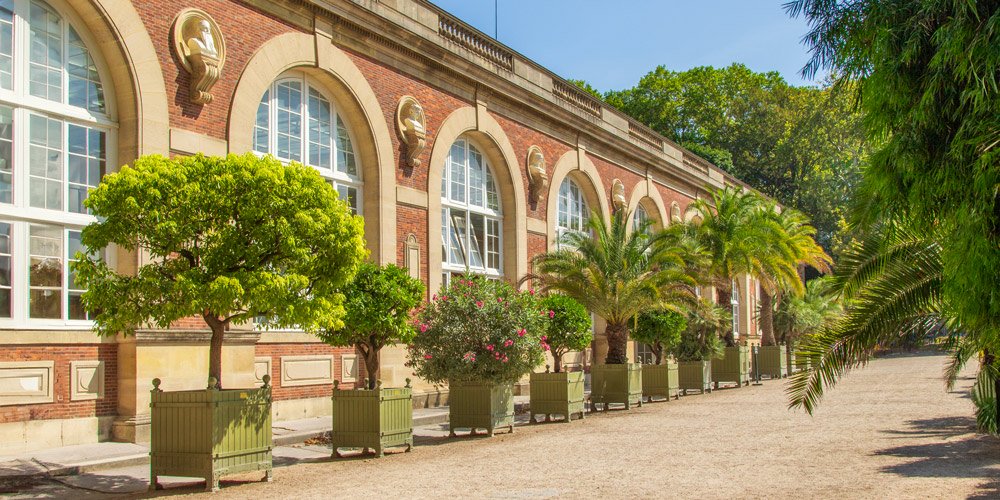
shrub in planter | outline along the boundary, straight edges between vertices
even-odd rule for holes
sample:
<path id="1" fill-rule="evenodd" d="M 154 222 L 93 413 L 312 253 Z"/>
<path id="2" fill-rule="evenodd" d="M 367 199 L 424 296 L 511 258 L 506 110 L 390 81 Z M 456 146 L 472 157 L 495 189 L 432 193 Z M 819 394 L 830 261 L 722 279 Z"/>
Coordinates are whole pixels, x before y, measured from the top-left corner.
<path id="1" fill-rule="evenodd" d="M 513 407 L 512 384 L 543 362 L 543 351 L 550 349 L 545 332 L 548 310 L 543 310 L 532 292 L 517 290 L 507 283 L 478 276 L 454 277 L 449 287 L 439 295 L 435 295 L 417 316 L 418 333 L 409 347 L 409 362 L 417 375 L 432 383 L 449 383 L 449 425 L 453 436 L 456 428 L 485 429 L 490 436 L 497 427 L 507 427 L 513 432 Z"/>
<path id="2" fill-rule="evenodd" d="M 673 351 L 680 342 L 682 332 L 686 329 L 687 321 L 681 313 L 669 310 L 652 310 L 641 313 L 637 316 L 632 334 L 633 340 L 648 344 L 654 356 L 654 364 L 642 366 L 642 395 L 650 401 L 655 397 L 662 397 L 667 399 L 679 397 L 678 367 L 675 361 L 665 358 L 664 354 Z"/>
<path id="3" fill-rule="evenodd" d="M 401 388 L 383 388 L 377 378 L 380 349 L 390 344 L 411 342 L 416 332 L 412 324 L 411 313 L 423 300 L 424 286 L 420 280 L 410 277 L 406 270 L 391 264 L 384 267 L 364 262 L 352 280 L 344 289 L 346 314 L 343 328 L 320 332 L 319 336 L 328 344 L 338 347 L 353 347 L 362 355 L 368 375 L 367 384 L 357 390 L 341 391 L 335 383 L 332 399 L 333 405 L 331 441 L 334 455 L 339 456 L 338 448 L 349 447 L 371 448 L 380 457 L 386 447 L 406 445 L 408 452 L 412 447 L 412 391 L 409 386 Z"/>
<path id="4" fill-rule="evenodd" d="M 568 352 L 586 349 L 592 340 L 592 328 L 590 315 L 584 306 L 566 295 L 553 294 L 541 299 L 542 310 L 547 313 L 547 342 L 551 349 L 554 363 L 554 373 L 550 373 L 547 366 L 545 373 L 532 373 L 530 377 L 530 418 L 533 423 L 536 415 L 544 415 L 546 420 L 550 420 L 553 414 L 564 415 L 566 423 L 571 421 L 571 415 L 578 414 L 582 420 L 584 413 L 584 372 L 566 372 L 562 370 L 562 356 Z"/>
<path id="5" fill-rule="evenodd" d="M 679 366 L 678 378 L 680 391 L 696 390 L 703 392 L 711 392 L 712 371 L 711 360 L 722 355 L 724 345 L 718 334 L 730 320 L 729 312 L 704 299 L 699 299 L 687 314 L 687 326 L 681 335 L 681 341 L 673 350 Z"/>
<path id="6" fill-rule="evenodd" d="M 365 255 L 361 218 L 352 215 L 330 186 L 311 168 L 247 154 L 242 156 L 168 158 L 148 156 L 105 177 L 84 203 L 99 220 L 82 231 L 82 242 L 90 253 L 76 255 L 72 270 L 78 287 L 88 289 L 81 298 L 100 335 L 133 334 L 138 327 L 149 325 L 165 329 L 180 318 L 201 317 L 211 330 L 208 390 L 165 392 L 156 387 L 151 396 L 151 487 L 156 487 L 158 475 L 205 477 L 208 489 L 215 489 L 222 474 L 264 469 L 271 476 L 270 388 L 224 389 L 221 362 L 224 336 L 230 325 L 251 322 L 256 317 L 267 317 L 273 325 L 316 331 L 340 326 L 344 312 L 339 288 L 346 284 Z M 133 274 L 118 274 L 95 252 L 110 245 L 150 256 Z"/>

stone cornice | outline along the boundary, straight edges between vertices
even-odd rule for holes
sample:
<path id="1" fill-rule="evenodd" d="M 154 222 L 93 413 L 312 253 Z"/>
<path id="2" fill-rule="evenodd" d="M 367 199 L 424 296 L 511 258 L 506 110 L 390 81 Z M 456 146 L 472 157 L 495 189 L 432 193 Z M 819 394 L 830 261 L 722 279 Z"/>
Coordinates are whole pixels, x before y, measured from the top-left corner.
<path id="1" fill-rule="evenodd" d="M 187 330 L 165 329 L 138 329 L 134 335 L 126 338 L 122 341 L 127 343 L 130 339 L 142 344 L 158 343 L 169 344 L 208 344 L 211 339 L 211 331 L 207 329 Z M 260 338 L 260 332 L 252 331 L 226 331 L 224 338 L 224 345 L 255 345 Z"/>

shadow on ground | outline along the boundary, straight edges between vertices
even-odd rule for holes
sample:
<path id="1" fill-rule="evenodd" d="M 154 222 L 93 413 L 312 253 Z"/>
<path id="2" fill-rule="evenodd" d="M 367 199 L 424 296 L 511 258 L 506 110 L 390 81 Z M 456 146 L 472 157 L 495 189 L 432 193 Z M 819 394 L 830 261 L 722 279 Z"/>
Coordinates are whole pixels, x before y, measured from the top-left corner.
<path id="1" fill-rule="evenodd" d="M 877 451 L 876 455 L 897 457 L 910 460 L 904 463 L 883 467 L 881 471 L 907 477 L 940 478 L 983 478 L 983 482 L 979 485 L 980 493 L 970 498 L 1000 498 L 1000 439 L 992 436 L 975 434 L 975 420 L 970 417 L 947 417 L 908 421 L 906 430 L 887 430 L 883 433 L 905 437 L 925 437 L 942 440 L 933 443 L 895 447 Z"/>

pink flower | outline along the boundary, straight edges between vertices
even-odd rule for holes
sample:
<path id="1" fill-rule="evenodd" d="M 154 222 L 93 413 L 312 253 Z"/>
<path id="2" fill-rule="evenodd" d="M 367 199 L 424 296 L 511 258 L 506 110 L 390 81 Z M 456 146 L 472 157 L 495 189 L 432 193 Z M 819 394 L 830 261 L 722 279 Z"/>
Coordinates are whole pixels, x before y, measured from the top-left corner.
<path id="1" fill-rule="evenodd" d="M 541 340 L 544 344 L 547 340 L 547 336 L 543 335 L 541 338 Z"/>
<path id="2" fill-rule="evenodd" d="M 442 295 L 440 298 L 441 301 L 447 301 L 448 297 L 446 295 Z"/>
<path id="3" fill-rule="evenodd" d="M 437 293 L 436 295 L 435 293 L 432 297 L 433 302 L 434 301 L 437 301 L 438 299 Z"/>
<path id="4" fill-rule="evenodd" d="M 432 355 L 428 354 L 425 354 L 424 357 L 424 359 L 432 359 Z"/>
<path id="5" fill-rule="evenodd" d="M 535 296 L 535 290 L 533 289 L 529 289 L 529 294 L 533 296 L 534 294 Z"/>
<path id="6" fill-rule="evenodd" d="M 428 329 L 429 328 L 427 324 L 421 323 L 420 326 L 420 332 L 425 334 Z"/>
<path id="7" fill-rule="evenodd" d="M 550 346 L 547 344 L 543 344 L 543 347 L 545 351 L 549 351 L 550 350 Z"/>
<path id="8" fill-rule="evenodd" d="M 498 303 L 502 303 L 504 302 L 504 298 L 502 297 L 498 297 L 497 299 Z"/>
<path id="9" fill-rule="evenodd" d="M 509 357 L 505 356 L 502 358 L 502 362 L 504 363 L 508 362 L 508 358 Z"/>
<path id="10" fill-rule="evenodd" d="M 509 347 L 514 344 L 513 340 L 509 339 L 507 339 L 504 343 L 504 347 Z"/>
<path id="11" fill-rule="evenodd" d="M 482 308 L 483 306 L 483 302 L 481 301 L 476 301 L 476 303 L 477 307 Z"/>
<path id="12" fill-rule="evenodd" d="M 553 310 L 549 310 L 548 313 L 549 319 L 554 318 L 555 314 Z"/>
<path id="13" fill-rule="evenodd" d="M 523 337 L 527 334 L 526 329 L 523 328 L 518 331 L 518 335 L 519 337 Z"/>
<path id="14" fill-rule="evenodd" d="M 492 344 L 488 345 L 487 344 L 486 349 L 489 351 L 493 351 L 494 349 L 494 345 Z"/>

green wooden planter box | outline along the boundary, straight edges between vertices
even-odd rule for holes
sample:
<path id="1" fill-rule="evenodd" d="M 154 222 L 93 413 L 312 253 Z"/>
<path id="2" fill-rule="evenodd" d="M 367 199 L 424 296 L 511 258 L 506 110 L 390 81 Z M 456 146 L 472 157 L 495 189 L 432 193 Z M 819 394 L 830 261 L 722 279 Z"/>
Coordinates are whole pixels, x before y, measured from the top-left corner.
<path id="1" fill-rule="evenodd" d="M 786 360 L 786 350 L 784 345 L 778 345 L 774 346 L 762 346 L 758 348 L 757 357 L 757 368 L 761 376 L 766 376 L 772 379 L 785 378 L 788 374 L 788 366 Z"/>
<path id="2" fill-rule="evenodd" d="M 158 489 L 158 476 L 205 477 L 207 491 L 218 491 L 221 476 L 255 471 L 265 471 L 265 481 L 270 481 L 272 476 L 272 442 L 270 377 L 265 375 L 263 388 L 222 390 L 214 389 L 168 392 L 159 389 L 160 379 L 153 379 L 154 388 L 151 392 L 150 490 Z"/>
<path id="3" fill-rule="evenodd" d="M 702 393 L 711 393 L 712 365 L 711 361 L 680 361 L 678 364 L 678 377 L 679 389 L 686 393 L 690 390 L 696 390 Z"/>
<path id="4" fill-rule="evenodd" d="M 374 390 L 338 390 L 339 383 L 335 380 L 332 398 L 332 422 L 331 441 L 334 456 L 341 456 L 338 448 L 362 448 L 364 452 L 370 447 L 377 456 L 381 457 L 387 447 L 406 446 L 406 451 L 411 451 L 413 444 L 413 417 L 412 390 L 409 386 L 401 388 L 382 388 L 381 384 Z"/>
<path id="5" fill-rule="evenodd" d="M 672 398 L 677 399 L 680 393 L 678 367 L 678 363 L 671 359 L 668 359 L 666 364 L 656 365 L 642 365 L 642 396 L 652 402 L 654 397 L 663 397 L 668 401 Z"/>
<path id="6" fill-rule="evenodd" d="M 723 359 L 712 359 L 712 380 L 715 384 L 715 388 L 718 389 L 721 382 L 732 382 L 737 384 L 737 386 L 749 385 L 750 381 L 749 351 L 747 346 L 738 346 L 736 347 L 726 347 Z"/>
<path id="7" fill-rule="evenodd" d="M 467 428 L 471 430 L 471 434 L 475 434 L 477 429 L 484 428 L 489 436 L 493 436 L 495 429 L 507 427 L 510 432 L 514 432 L 514 404 L 512 384 L 499 384 L 481 381 L 473 382 L 464 382 L 450 381 L 449 386 L 449 420 L 450 436 L 456 436 L 455 430 L 461 428 Z"/>
<path id="8" fill-rule="evenodd" d="M 580 419 L 584 419 L 584 372 L 567 372 L 563 371 L 559 373 L 531 373 L 530 378 L 530 421 L 535 422 L 536 415 L 545 415 L 545 421 L 550 421 L 552 415 L 563 415 L 567 423 L 572 420 L 572 416 L 578 414 Z"/>
<path id="9" fill-rule="evenodd" d="M 626 364 L 610 364 L 592 365 L 591 370 L 592 379 L 591 398 L 591 411 L 597 411 L 597 404 L 603 404 L 606 411 L 609 404 L 623 404 L 626 410 L 630 409 L 632 404 L 642 405 L 642 365 L 631 363 Z"/>

